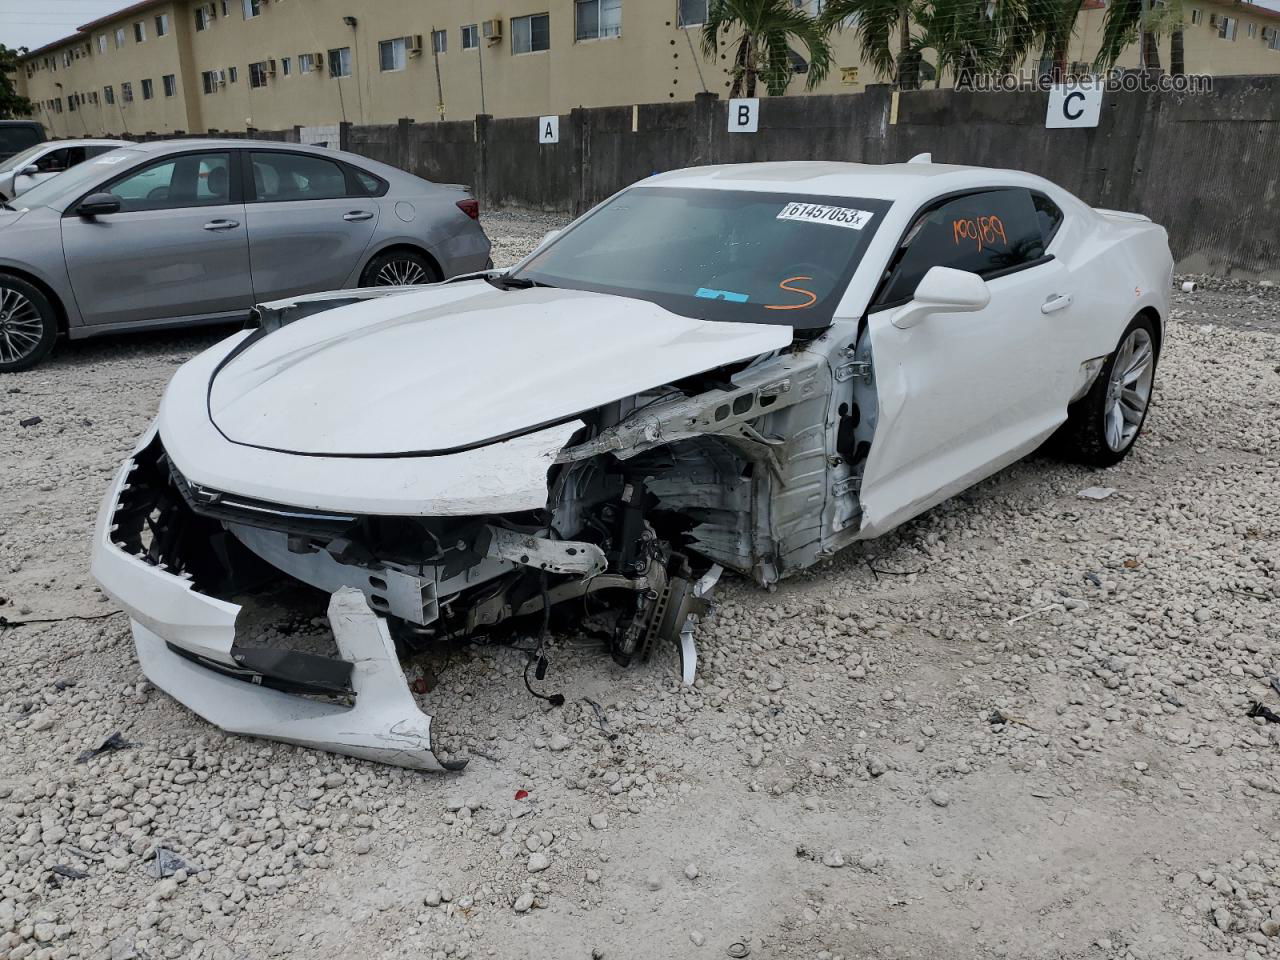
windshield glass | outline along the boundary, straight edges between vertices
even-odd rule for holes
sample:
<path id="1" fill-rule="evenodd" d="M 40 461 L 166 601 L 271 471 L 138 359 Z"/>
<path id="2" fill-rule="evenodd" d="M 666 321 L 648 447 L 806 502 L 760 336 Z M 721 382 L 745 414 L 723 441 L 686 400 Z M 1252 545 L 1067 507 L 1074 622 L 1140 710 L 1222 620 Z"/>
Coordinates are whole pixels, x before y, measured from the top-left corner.
<path id="1" fill-rule="evenodd" d="M 6 160 L 0 162 L 0 173 L 6 173 L 15 169 L 19 169 L 29 163 L 32 158 L 40 154 L 47 146 L 42 143 L 25 150 Z"/>
<path id="2" fill-rule="evenodd" d="M 107 152 L 75 166 L 63 173 L 43 181 L 22 195 L 14 202 L 15 206 L 31 208 L 42 206 L 60 207 L 62 202 L 66 202 L 86 191 L 97 181 L 106 179 L 127 168 L 129 164 L 140 156 L 137 151 L 122 148 Z"/>
<path id="3" fill-rule="evenodd" d="M 891 202 L 882 200 L 711 189 L 637 187 L 619 194 L 560 236 L 512 276 L 539 283 L 646 299 L 680 315 L 711 320 L 784 324 L 799 327 L 825 327 Z"/>

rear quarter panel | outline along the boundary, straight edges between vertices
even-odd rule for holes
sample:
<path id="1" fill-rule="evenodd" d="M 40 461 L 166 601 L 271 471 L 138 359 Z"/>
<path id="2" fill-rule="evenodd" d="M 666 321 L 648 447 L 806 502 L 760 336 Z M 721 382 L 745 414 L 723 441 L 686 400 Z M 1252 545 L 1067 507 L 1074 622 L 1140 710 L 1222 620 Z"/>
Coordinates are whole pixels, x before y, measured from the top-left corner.
<path id="1" fill-rule="evenodd" d="M 1107 354 L 1114 350 L 1126 325 L 1142 310 L 1151 309 L 1157 314 L 1161 335 L 1169 309 L 1173 264 L 1165 228 L 1144 219 L 1132 219 L 1130 215 L 1107 215 L 1084 207 L 1064 225 L 1050 250 L 1070 270 L 1074 303 L 1067 320 L 1076 326 L 1079 361 Z"/>
<path id="2" fill-rule="evenodd" d="M 489 259 L 490 243 L 480 224 L 466 216 L 457 206 L 457 201 L 471 196 L 461 188 L 434 185 L 423 182 L 423 188 L 411 194 L 397 192 L 396 185 L 379 201 L 381 209 L 377 231 L 347 285 L 356 284 L 365 265 L 382 251 L 397 246 L 406 245 L 424 248 L 439 264 L 445 278 L 484 269 Z"/>

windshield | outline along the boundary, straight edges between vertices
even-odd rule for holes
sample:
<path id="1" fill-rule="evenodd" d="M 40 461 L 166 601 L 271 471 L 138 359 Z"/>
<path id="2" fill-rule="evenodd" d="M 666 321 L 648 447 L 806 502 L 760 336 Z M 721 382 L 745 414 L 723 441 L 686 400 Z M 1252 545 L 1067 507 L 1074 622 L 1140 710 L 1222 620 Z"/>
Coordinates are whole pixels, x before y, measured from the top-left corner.
<path id="1" fill-rule="evenodd" d="M 552 242 L 512 276 L 538 283 L 646 299 L 680 315 L 711 320 L 784 324 L 799 327 L 825 327 L 891 202 L 882 200 L 711 189 L 636 187 L 616 196 Z"/>
<path id="2" fill-rule="evenodd" d="M 0 173 L 6 173 L 16 169 L 20 169 L 29 163 L 31 159 L 37 156 L 46 148 L 46 144 L 42 143 L 25 150 L 6 160 L 0 162 Z"/>
<path id="3" fill-rule="evenodd" d="M 60 207 L 60 201 L 68 201 L 86 191 L 96 182 L 107 178 L 126 169 L 130 162 L 141 156 L 137 151 L 122 148 L 107 152 L 75 166 L 65 172 L 41 182 L 18 198 L 13 205 L 30 208 L 45 206 Z"/>

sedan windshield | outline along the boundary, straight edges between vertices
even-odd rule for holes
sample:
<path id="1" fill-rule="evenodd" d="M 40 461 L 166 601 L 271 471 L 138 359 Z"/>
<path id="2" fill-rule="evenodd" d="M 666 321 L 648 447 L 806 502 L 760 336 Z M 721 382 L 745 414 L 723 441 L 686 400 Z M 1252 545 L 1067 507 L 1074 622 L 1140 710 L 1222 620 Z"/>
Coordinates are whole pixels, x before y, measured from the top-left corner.
<path id="1" fill-rule="evenodd" d="M 712 189 L 637 187 L 617 195 L 553 241 L 507 279 L 646 299 L 680 315 L 711 320 L 783 324 L 809 328 L 826 326 L 891 202 L 883 200 Z"/>
<path id="2" fill-rule="evenodd" d="M 95 182 L 105 180 L 127 168 L 130 162 L 142 156 L 137 152 L 123 148 L 107 152 L 75 166 L 63 173 L 43 181 L 22 195 L 14 202 L 15 206 L 31 208 L 46 206 L 61 208 L 64 203 L 89 190 Z"/>
<path id="3" fill-rule="evenodd" d="M 33 158 L 39 155 L 48 148 L 48 144 L 40 143 L 9 158 L 0 162 L 0 173 L 6 173 L 12 170 L 19 169 L 29 164 Z"/>

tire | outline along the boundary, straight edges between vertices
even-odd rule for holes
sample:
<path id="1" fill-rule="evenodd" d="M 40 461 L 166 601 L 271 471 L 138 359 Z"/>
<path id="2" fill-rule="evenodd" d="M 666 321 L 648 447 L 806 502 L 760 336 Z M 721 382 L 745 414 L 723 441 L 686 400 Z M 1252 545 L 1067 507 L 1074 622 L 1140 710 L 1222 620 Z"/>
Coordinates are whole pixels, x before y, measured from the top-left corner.
<path id="1" fill-rule="evenodd" d="M 53 349 L 58 333 L 56 312 L 46 295 L 33 285 L 17 277 L 0 274 L 0 373 L 18 372 L 34 366 L 46 357 Z"/>
<path id="2" fill-rule="evenodd" d="M 433 264 L 424 256 L 414 251 L 406 249 L 396 249 L 379 254 L 370 260 L 362 272 L 359 285 L 365 287 L 388 285 L 412 285 L 437 282 L 442 279 Z"/>
<path id="3" fill-rule="evenodd" d="M 1087 394 L 1069 407 L 1067 420 L 1055 438 L 1057 450 L 1064 458 L 1087 465 L 1102 467 L 1114 465 L 1127 456 L 1141 432 L 1151 405 L 1155 371 L 1158 360 L 1158 342 L 1153 322 L 1147 315 L 1139 315 L 1132 320 L 1120 338 L 1117 348 L 1107 359 Z"/>

